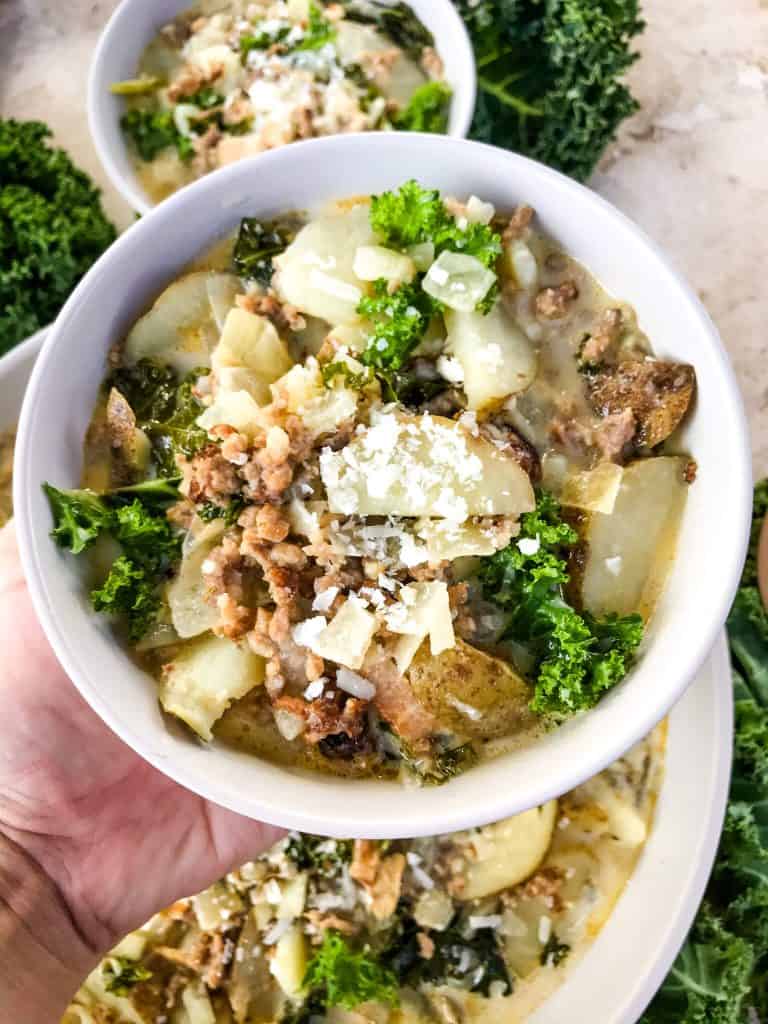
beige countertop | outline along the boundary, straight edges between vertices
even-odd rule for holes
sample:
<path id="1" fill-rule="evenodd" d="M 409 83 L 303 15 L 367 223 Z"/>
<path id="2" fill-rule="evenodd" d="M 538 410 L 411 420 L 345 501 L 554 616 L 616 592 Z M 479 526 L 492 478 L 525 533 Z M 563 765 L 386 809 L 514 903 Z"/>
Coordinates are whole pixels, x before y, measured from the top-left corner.
<path id="1" fill-rule="evenodd" d="M 648 28 L 640 43 L 642 58 L 632 72 L 633 87 L 644 108 L 625 127 L 591 184 L 649 232 L 665 249 L 698 290 L 721 331 L 739 376 L 751 423 L 756 473 L 768 473 L 768 202 L 768 0 L 645 0 L 643 6 Z M 90 140 L 85 113 L 85 90 L 90 57 L 100 29 L 117 3 L 113 0 L 0 0 L 0 114 L 45 120 L 53 127 L 57 138 L 104 187 L 106 209 L 121 227 L 130 223 L 133 214 L 105 180 Z"/>

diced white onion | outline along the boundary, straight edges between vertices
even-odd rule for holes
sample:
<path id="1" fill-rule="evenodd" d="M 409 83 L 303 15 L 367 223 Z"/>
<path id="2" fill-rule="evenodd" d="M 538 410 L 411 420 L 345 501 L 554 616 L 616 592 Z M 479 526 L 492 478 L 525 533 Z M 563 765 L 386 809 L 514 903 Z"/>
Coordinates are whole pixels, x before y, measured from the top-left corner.
<path id="1" fill-rule="evenodd" d="M 338 688 L 361 700 L 371 700 L 376 694 L 376 687 L 368 680 L 346 668 L 342 667 L 338 670 L 336 681 Z"/>

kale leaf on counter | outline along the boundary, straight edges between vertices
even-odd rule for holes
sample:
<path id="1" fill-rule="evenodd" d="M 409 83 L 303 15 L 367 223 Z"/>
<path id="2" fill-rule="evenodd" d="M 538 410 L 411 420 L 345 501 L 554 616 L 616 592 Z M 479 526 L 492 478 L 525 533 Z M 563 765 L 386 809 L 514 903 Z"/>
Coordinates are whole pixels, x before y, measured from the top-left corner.
<path id="1" fill-rule="evenodd" d="M 564 598 L 564 588 L 569 579 L 567 561 L 569 550 L 578 543 L 578 533 L 562 519 L 559 503 L 547 492 L 539 492 L 536 510 L 522 517 L 520 534 L 507 548 L 483 560 L 478 576 L 485 597 L 507 613 L 505 637 L 527 648 L 535 662 L 534 696 L 531 705 L 535 712 L 557 720 L 590 708 L 626 675 L 643 636 L 643 621 L 639 615 L 595 617 L 575 610 Z"/>
<path id="2" fill-rule="evenodd" d="M 755 487 L 752 538 L 741 586 L 728 619 L 728 629 L 734 673 L 735 725 L 734 756 L 729 805 L 718 855 L 702 909 L 666 981 L 641 1020 L 641 1024 L 741 1024 L 768 1019 L 768 789 L 768 618 L 757 587 L 756 552 L 759 532 L 768 507 L 768 480 Z"/>
<path id="3" fill-rule="evenodd" d="M 622 78 L 638 56 L 631 49 L 632 39 L 644 29 L 636 0 L 453 0 L 471 35 L 478 68 L 478 101 L 470 137 L 519 152 L 550 165 L 579 180 L 588 178 L 622 121 L 637 110 L 637 104 Z"/>
<path id="4" fill-rule="evenodd" d="M 106 217 L 100 201 L 100 193 L 88 176 L 76 167 L 64 150 L 50 147 L 51 130 L 41 122 L 0 119 L 0 355 L 54 319 L 71 291 L 93 263 L 116 237 L 115 229 Z"/>

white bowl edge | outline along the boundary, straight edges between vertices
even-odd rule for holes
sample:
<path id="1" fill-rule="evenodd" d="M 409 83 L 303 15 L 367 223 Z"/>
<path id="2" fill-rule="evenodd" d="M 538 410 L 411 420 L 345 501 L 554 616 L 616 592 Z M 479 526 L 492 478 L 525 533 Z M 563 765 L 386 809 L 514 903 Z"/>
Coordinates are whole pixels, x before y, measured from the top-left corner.
<path id="1" fill-rule="evenodd" d="M 667 713 L 698 670 L 725 618 L 737 585 L 748 534 L 751 488 L 746 426 L 733 374 L 714 330 L 697 299 L 648 239 L 604 200 L 557 173 L 518 156 L 477 144 L 427 136 L 340 136 L 293 145 L 225 169 L 174 196 L 120 238 L 72 295 L 38 361 L 23 412 L 17 460 L 16 498 L 22 554 L 36 608 L 62 664 L 95 709 L 126 742 L 176 781 L 236 811 L 307 831 L 380 838 L 446 832 L 506 816 L 556 796 L 604 768 Z M 95 622 L 84 604 L 78 578 L 50 547 L 48 514 L 38 488 L 42 479 L 71 486 L 80 460 L 79 446 L 89 409 L 69 411 L 77 421 L 42 440 L 50 420 L 51 380 L 65 380 L 69 369 L 59 341 L 103 291 L 115 299 L 92 329 L 104 335 L 91 352 L 84 347 L 78 364 L 87 388 L 82 404 L 95 397 L 104 351 L 151 295 L 189 259 L 196 239 L 198 251 L 246 212 L 266 213 L 275 200 L 266 191 L 270 172 L 291 183 L 290 205 L 306 206 L 314 199 L 390 187 L 418 169 L 423 179 L 457 195 L 470 189 L 496 202 L 531 200 L 541 211 L 545 227 L 596 271 L 609 288 L 635 304 L 660 354 L 689 352 L 699 371 L 704 405 L 718 408 L 721 430 L 709 433 L 701 414 L 687 431 L 704 466 L 685 519 L 697 532 L 682 530 L 681 556 L 652 631 L 654 642 L 633 675 L 588 715 L 568 724 L 523 753 L 479 767 L 440 790 L 405 791 L 388 785 L 289 776 L 269 764 L 219 748 L 214 752 L 177 740 L 163 725 L 152 689 L 127 669 L 105 626 Z M 96 645 L 107 684 L 121 673 L 132 699 L 108 697 L 80 653 L 83 646 Z M 620 275 L 611 245 L 620 247 L 632 271 L 625 287 L 612 288 Z M 127 297 L 109 281 L 123 261 L 134 295 Z M 517 790 L 499 784 L 498 773 L 514 763 L 525 771 L 514 775 Z M 152 237 L 155 266 L 141 267 L 144 239 Z M 79 639 L 75 642 L 59 617 L 63 610 L 78 623 Z M 671 618 L 684 637 L 688 653 L 663 624 Z M 690 611 L 681 616 L 674 607 L 683 593 Z M 163 240 L 173 222 L 173 249 Z M 691 565 L 687 578 L 678 570 L 681 560 Z M 316 175 L 307 174 L 307 160 L 317 162 Z M 724 529 L 727 545 L 711 545 Z M 651 274 L 656 291 L 646 294 Z M 50 458 L 59 445 L 60 461 Z"/>
<path id="2" fill-rule="evenodd" d="M 142 51 L 160 28 L 175 16 L 193 6 L 192 0 L 122 0 L 111 16 L 100 37 L 92 59 L 87 90 L 87 113 L 91 135 L 104 170 L 115 188 L 136 211 L 144 215 L 156 205 L 147 195 L 138 180 L 119 123 L 123 101 L 109 92 L 111 82 L 134 77 Z M 466 138 L 474 115 L 477 89 L 474 53 L 466 27 L 451 0 L 408 0 L 416 13 L 435 35 L 436 47 L 446 64 L 446 77 L 454 92 L 447 135 L 451 137 Z"/>

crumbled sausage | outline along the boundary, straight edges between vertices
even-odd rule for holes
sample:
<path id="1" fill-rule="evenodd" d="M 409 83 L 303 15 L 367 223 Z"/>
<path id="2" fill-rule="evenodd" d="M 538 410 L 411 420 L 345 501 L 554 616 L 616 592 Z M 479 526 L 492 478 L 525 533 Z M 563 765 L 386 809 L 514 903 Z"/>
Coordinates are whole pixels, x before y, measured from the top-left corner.
<path id="1" fill-rule="evenodd" d="M 637 431 L 637 425 L 635 417 L 631 409 L 625 409 L 619 412 L 604 417 L 594 432 L 594 440 L 604 459 L 608 461 L 621 461 L 626 454 L 628 447 L 634 439 Z"/>
<path id="2" fill-rule="evenodd" d="M 581 348 L 579 355 L 579 362 L 581 367 L 597 367 L 602 362 L 604 357 L 619 339 L 623 325 L 623 317 L 620 309 L 609 309 L 604 311 L 592 333 L 588 336 Z"/>
<path id="3" fill-rule="evenodd" d="M 180 456 L 179 462 L 183 477 L 180 487 L 181 493 L 195 503 L 211 502 L 224 508 L 232 496 L 240 492 L 242 484 L 236 468 L 222 456 L 218 446 L 211 444 L 189 459 Z"/>
<path id="4" fill-rule="evenodd" d="M 555 287 L 545 287 L 537 295 L 535 301 L 535 308 L 537 315 L 545 319 L 559 319 L 565 317 L 568 313 L 572 302 L 577 298 L 579 293 L 576 284 L 572 281 L 566 281 Z"/>
<path id="5" fill-rule="evenodd" d="M 521 239 L 527 235 L 534 216 L 534 209 L 525 203 L 517 207 L 502 233 L 502 240 L 505 245 L 509 244 L 512 240 Z"/>
<path id="6" fill-rule="evenodd" d="M 612 367 L 589 376 L 587 384 L 590 399 L 597 412 L 605 417 L 631 410 L 637 422 L 637 440 L 639 444 L 653 448 L 670 436 L 683 420 L 693 399 L 696 385 L 695 371 L 692 366 L 651 359 L 623 361 Z"/>

